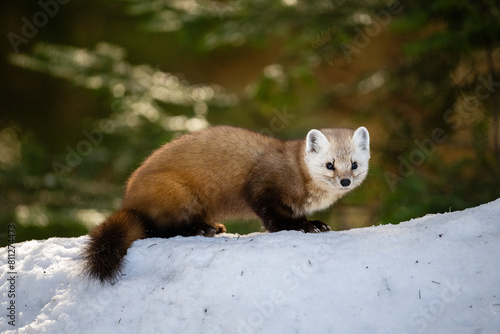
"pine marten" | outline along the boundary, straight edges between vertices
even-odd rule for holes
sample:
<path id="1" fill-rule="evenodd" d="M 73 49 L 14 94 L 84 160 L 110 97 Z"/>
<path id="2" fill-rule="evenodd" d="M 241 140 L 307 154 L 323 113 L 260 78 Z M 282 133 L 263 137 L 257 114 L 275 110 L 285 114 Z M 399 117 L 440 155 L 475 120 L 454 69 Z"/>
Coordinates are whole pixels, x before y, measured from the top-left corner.
<path id="1" fill-rule="evenodd" d="M 296 230 L 309 233 L 328 231 L 329 227 L 320 221 L 309 221 L 305 215 L 327 208 L 349 191 L 360 185 L 367 175 L 370 155 L 368 130 L 363 126 L 354 131 L 349 129 L 325 129 L 309 131 L 305 139 L 285 141 L 240 128 L 225 126 L 217 126 L 184 135 L 153 152 L 129 178 L 121 208 L 90 232 L 90 240 L 83 251 L 84 270 L 87 275 L 102 282 L 114 282 L 122 267 L 127 250 L 135 240 L 154 237 L 191 236 L 201 235 L 209 237 L 226 231 L 220 222 L 229 218 L 260 218 L 267 231 Z"/>

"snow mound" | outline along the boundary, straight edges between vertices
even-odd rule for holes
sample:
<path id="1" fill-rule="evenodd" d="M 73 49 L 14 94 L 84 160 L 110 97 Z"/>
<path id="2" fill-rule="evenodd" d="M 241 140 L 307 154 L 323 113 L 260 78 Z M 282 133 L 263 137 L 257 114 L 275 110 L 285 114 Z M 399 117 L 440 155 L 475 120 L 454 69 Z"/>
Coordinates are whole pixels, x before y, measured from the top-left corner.
<path id="1" fill-rule="evenodd" d="M 87 282 L 81 275 L 79 253 L 87 238 L 55 238 L 16 244 L 16 281 L 9 281 L 6 249 L 2 249 L 0 256 L 2 274 L 1 293 L 0 332 L 15 333 L 235 333 L 500 333 L 500 199 L 488 204 L 458 212 L 430 215 L 397 225 L 389 225 L 318 234 L 306 234 L 290 231 L 242 236 L 227 234 L 214 238 L 199 237 L 139 240 L 129 249 L 123 274 L 115 285 L 102 285 Z M 13 299 L 15 303 L 15 328 L 8 310 Z M 9 298 L 8 290 L 15 289 L 15 298 Z"/>

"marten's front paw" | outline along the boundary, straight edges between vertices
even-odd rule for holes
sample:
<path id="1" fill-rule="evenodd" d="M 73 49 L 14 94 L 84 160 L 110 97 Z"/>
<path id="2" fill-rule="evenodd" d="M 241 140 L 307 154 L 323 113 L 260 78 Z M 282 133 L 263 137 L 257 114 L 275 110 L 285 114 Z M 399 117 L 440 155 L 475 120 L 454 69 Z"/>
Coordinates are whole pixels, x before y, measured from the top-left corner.
<path id="1" fill-rule="evenodd" d="M 313 220 L 315 221 L 310 221 L 302 223 L 300 227 L 303 233 L 319 233 L 323 232 L 328 231 L 331 229 L 329 227 L 318 220 Z"/>
<path id="2" fill-rule="evenodd" d="M 308 223 L 306 224 L 308 227 L 309 228 L 303 230 L 307 233 L 317 233 L 329 231 L 332 229 L 329 226 L 318 220 L 313 220 L 315 221 L 308 221 Z"/>

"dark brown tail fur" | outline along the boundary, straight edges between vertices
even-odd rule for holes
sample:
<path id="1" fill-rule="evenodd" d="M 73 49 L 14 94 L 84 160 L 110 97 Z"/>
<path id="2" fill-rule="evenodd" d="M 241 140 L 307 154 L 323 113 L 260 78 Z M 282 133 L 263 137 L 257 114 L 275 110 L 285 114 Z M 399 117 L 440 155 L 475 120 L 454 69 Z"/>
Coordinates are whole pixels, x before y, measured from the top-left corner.
<path id="1" fill-rule="evenodd" d="M 146 237 L 144 223 L 140 216 L 131 211 L 120 210 L 110 216 L 90 233 L 90 240 L 84 250 L 84 272 L 91 278 L 100 280 L 102 283 L 107 282 L 113 283 L 123 267 L 123 259 L 126 254 L 128 249 L 135 240 L 141 239 Z"/>

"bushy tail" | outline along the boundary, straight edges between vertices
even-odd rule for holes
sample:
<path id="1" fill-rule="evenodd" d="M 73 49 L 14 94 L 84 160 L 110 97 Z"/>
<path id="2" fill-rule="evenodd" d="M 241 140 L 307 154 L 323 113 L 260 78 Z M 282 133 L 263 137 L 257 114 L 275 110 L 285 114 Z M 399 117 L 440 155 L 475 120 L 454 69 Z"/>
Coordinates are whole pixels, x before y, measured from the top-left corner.
<path id="1" fill-rule="evenodd" d="M 83 256 L 84 260 L 84 271 L 90 278 L 100 280 L 102 283 L 107 282 L 113 283 L 123 267 L 123 259 L 126 254 L 128 249 L 135 240 L 145 238 L 146 236 L 144 225 L 140 216 L 131 211 L 120 210 L 110 216 L 90 233 L 90 241 L 85 247 Z"/>

